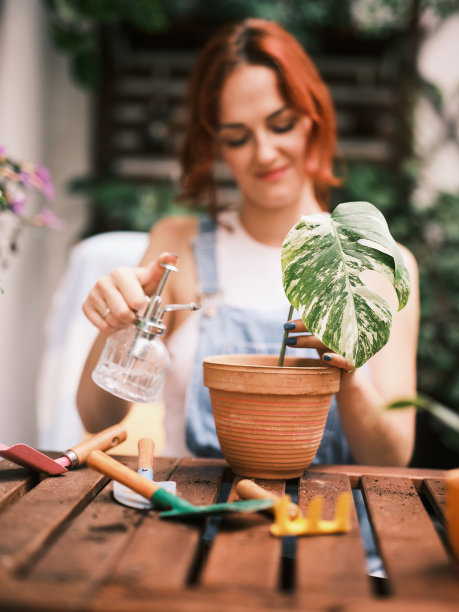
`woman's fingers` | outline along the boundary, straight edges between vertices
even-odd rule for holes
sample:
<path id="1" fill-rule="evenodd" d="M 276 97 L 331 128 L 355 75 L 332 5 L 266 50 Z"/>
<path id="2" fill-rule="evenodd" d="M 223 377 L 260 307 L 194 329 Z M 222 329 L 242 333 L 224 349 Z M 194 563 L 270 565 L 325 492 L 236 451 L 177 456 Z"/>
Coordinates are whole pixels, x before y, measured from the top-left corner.
<path id="1" fill-rule="evenodd" d="M 105 330 L 109 328 L 109 325 L 107 319 L 110 314 L 110 311 L 105 302 L 100 296 L 96 296 L 93 290 L 91 290 L 90 294 L 82 306 L 82 309 L 85 315 L 91 323 L 101 330 Z"/>
<path id="2" fill-rule="evenodd" d="M 308 330 L 301 319 L 286 322 L 283 328 L 290 333 L 302 335 L 289 335 L 286 340 L 287 346 L 298 348 L 313 348 L 319 350 L 320 358 L 329 364 L 349 372 L 353 372 L 356 368 L 343 357 L 332 351 L 316 336 L 312 334 L 306 333 Z"/>
<path id="3" fill-rule="evenodd" d="M 305 334 L 307 335 L 290 336 L 287 338 L 286 343 L 287 346 L 298 348 L 312 348 L 322 350 L 327 350 L 327 348 L 322 342 L 319 338 L 311 334 Z"/>
<path id="4" fill-rule="evenodd" d="M 341 369 L 349 373 L 353 372 L 356 368 L 350 363 L 345 358 L 338 354 L 333 352 L 327 352 L 322 355 L 322 359 L 328 364 Z"/>
<path id="5" fill-rule="evenodd" d="M 113 315 L 121 322 L 126 324 L 132 322 L 135 317 L 135 313 L 143 314 L 144 311 L 149 301 L 138 278 L 138 269 L 120 268 L 111 273 L 111 280 L 113 284 L 111 291 L 107 293 L 107 305 L 110 309 Z"/>
<path id="6" fill-rule="evenodd" d="M 161 264 L 165 263 L 169 264 L 176 265 L 178 260 L 178 255 L 174 253 L 164 252 L 153 262 L 147 266 L 142 268 L 138 268 L 138 279 L 145 292 L 149 295 L 153 294 L 165 272 L 165 268 Z"/>
<path id="7" fill-rule="evenodd" d="M 287 331 L 295 333 L 295 332 L 299 333 L 306 332 L 308 331 L 303 322 L 301 319 L 295 319 L 297 320 L 292 320 L 285 323 L 283 328 Z"/>
<path id="8" fill-rule="evenodd" d="M 287 347 L 288 346 L 299 348 L 313 348 L 323 350 L 327 350 L 327 347 L 321 342 L 319 338 L 309 333 L 305 325 L 301 319 L 286 322 L 284 325 L 284 330 L 293 334 L 302 334 L 300 335 L 289 335 L 286 340 Z"/>
<path id="9" fill-rule="evenodd" d="M 127 326 L 135 320 L 135 311 L 144 309 L 148 301 L 137 278 L 136 270 L 128 268 L 118 268 L 108 275 L 101 277 L 90 291 L 87 299 L 83 305 L 83 310 L 88 319 L 101 330 L 105 330 L 109 328 L 118 328 Z"/>
<path id="10" fill-rule="evenodd" d="M 165 270 L 161 263 L 176 264 L 178 258 L 176 254 L 165 252 L 156 260 L 147 266 L 135 268 L 118 268 L 109 274 L 100 278 L 90 292 L 83 306 L 83 310 L 88 319 L 101 330 L 124 327 L 132 323 L 138 315 L 143 315 L 149 302 L 148 294 L 152 295 L 157 288 Z"/>

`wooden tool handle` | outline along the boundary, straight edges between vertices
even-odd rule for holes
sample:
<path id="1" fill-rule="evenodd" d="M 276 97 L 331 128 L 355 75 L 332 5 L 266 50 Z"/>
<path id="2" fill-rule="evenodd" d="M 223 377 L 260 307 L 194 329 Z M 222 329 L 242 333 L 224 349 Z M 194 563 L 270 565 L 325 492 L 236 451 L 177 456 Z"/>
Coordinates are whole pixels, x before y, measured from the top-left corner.
<path id="1" fill-rule="evenodd" d="M 236 487 L 236 491 L 241 498 L 246 499 L 271 499 L 278 501 L 280 497 L 268 491 L 253 481 L 248 479 L 244 479 L 239 481 Z M 295 503 L 291 502 L 289 505 L 289 514 L 290 518 L 296 518 L 299 513 L 299 508 Z M 271 508 L 270 511 L 274 511 Z"/>
<path id="2" fill-rule="evenodd" d="M 90 452 L 97 449 L 102 450 L 107 450 L 112 448 L 124 441 L 127 437 L 127 432 L 123 426 L 117 424 L 98 433 L 68 450 L 73 451 L 78 458 L 78 465 L 85 462 Z"/>
<path id="3" fill-rule="evenodd" d="M 152 495 L 161 487 L 154 482 L 141 476 L 137 473 L 110 456 L 99 450 L 92 450 L 87 459 L 88 466 L 117 481 L 130 488 L 147 499 L 151 499 Z"/>
<path id="4" fill-rule="evenodd" d="M 152 438 L 144 437 L 138 440 L 138 469 L 144 468 L 148 468 L 153 469 L 154 454 L 155 444 Z"/>

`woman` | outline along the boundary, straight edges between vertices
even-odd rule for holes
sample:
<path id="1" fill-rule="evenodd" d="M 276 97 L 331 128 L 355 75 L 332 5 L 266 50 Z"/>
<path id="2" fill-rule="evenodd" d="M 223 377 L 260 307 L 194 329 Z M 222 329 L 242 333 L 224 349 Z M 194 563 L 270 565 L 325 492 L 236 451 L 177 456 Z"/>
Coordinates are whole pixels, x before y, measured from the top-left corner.
<path id="1" fill-rule="evenodd" d="M 336 138 L 334 113 L 329 93 L 313 64 L 297 41 L 277 24 L 254 18 L 219 31 L 204 48 L 191 77 L 189 122 L 182 155 L 182 197 L 196 206 L 205 203 L 210 214 L 204 218 L 177 217 L 161 219 L 151 230 L 150 243 L 138 269 L 118 269 L 98 281 L 83 306 L 86 317 L 101 330 L 85 365 L 77 400 L 83 424 L 92 433 L 124 418 L 130 406 L 96 387 L 90 377 L 108 335 L 135 320 L 134 311 L 141 314 L 162 273 L 160 262 L 180 263 L 180 273 L 170 275 L 163 294 L 163 303 L 186 303 L 197 299 L 203 306 L 199 313 L 180 311 L 168 314 L 165 340 L 172 358 L 164 389 L 167 448 L 164 454 L 219 456 L 208 393 L 202 382 L 202 357 L 223 352 L 278 352 L 288 305 L 281 285 L 280 248 L 285 235 L 303 214 L 326 213 L 330 187 L 337 184 L 331 168 Z M 324 437 L 315 460 L 320 462 L 407 465 L 414 443 L 414 411 L 380 412 L 381 406 L 395 397 L 412 395 L 417 387 L 415 366 L 419 311 L 416 261 L 404 247 L 402 250 L 412 281 L 412 295 L 405 309 L 395 314 L 390 342 L 361 369 L 353 371 L 349 363 L 323 346 L 314 336 L 301 335 L 305 326 L 298 320 L 287 322 L 286 329 L 301 334 L 289 337 L 290 345 L 311 350 L 318 348 L 322 359 L 342 369 L 341 387 L 330 411 Z M 213 164 L 219 156 L 227 164 L 239 187 L 241 201 L 238 211 L 219 211 L 212 173 Z M 366 282 L 394 303 L 393 292 L 377 274 L 369 272 Z"/>

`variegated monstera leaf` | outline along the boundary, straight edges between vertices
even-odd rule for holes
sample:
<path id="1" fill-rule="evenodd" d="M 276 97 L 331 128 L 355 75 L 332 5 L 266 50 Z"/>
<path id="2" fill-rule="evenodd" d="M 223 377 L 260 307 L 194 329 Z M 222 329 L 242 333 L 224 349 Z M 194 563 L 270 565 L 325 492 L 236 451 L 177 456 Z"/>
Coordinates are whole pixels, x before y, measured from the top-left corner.
<path id="1" fill-rule="evenodd" d="M 375 270 L 389 279 L 396 291 L 400 310 L 406 305 L 410 291 L 409 276 L 400 252 L 390 233 L 384 216 L 372 204 L 365 202 L 341 203 L 330 216 L 323 214 L 303 216 L 287 235 L 282 246 L 282 265 L 284 290 L 289 301 L 299 312 L 308 330 L 320 338 L 325 345 L 359 368 L 388 342 L 392 322 L 392 315 L 387 300 L 360 281 L 360 274 L 366 269 Z"/>

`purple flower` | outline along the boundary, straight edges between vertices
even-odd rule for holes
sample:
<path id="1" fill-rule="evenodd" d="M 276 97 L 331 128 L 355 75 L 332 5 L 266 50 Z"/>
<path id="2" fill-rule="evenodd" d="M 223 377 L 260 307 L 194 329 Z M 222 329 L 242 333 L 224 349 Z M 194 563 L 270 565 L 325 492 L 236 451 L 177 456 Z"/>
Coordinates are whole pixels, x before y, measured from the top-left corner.
<path id="1" fill-rule="evenodd" d="M 65 222 L 57 217 L 51 209 L 45 208 L 38 214 L 34 218 L 34 225 L 45 226 L 53 229 L 60 230 L 65 227 Z"/>
<path id="2" fill-rule="evenodd" d="M 23 222 L 59 229 L 64 228 L 64 223 L 50 209 L 45 209 L 31 219 L 26 217 L 26 190 L 36 190 L 42 193 L 49 200 L 54 199 L 55 193 L 49 170 L 43 165 L 24 161 L 16 162 L 5 155 L 5 147 L 0 145 L 0 191 L 2 208 L 0 210 L 9 210 L 16 215 L 23 218 Z"/>
<path id="3" fill-rule="evenodd" d="M 33 186 L 28 172 L 22 169 L 21 170 L 19 176 L 20 176 L 20 180 L 27 188 L 31 188 Z"/>
<path id="4" fill-rule="evenodd" d="M 49 200 L 53 199 L 55 194 L 50 175 L 49 170 L 44 166 L 40 164 L 40 165 L 35 166 L 35 175 L 39 180 L 41 184 L 40 189 Z"/>
<path id="5" fill-rule="evenodd" d="M 25 207 L 26 197 L 24 192 L 18 192 L 14 197 L 14 199 L 8 200 L 8 206 L 11 211 L 15 214 L 22 216 L 25 211 Z"/>
<path id="6" fill-rule="evenodd" d="M 50 180 L 47 182 L 43 182 L 41 190 L 45 196 L 48 200 L 53 200 L 55 196 L 55 193 L 53 185 Z"/>
<path id="7" fill-rule="evenodd" d="M 49 183 L 51 182 L 51 178 L 49 170 L 44 166 L 40 164 L 35 167 L 35 174 L 44 182 Z"/>

